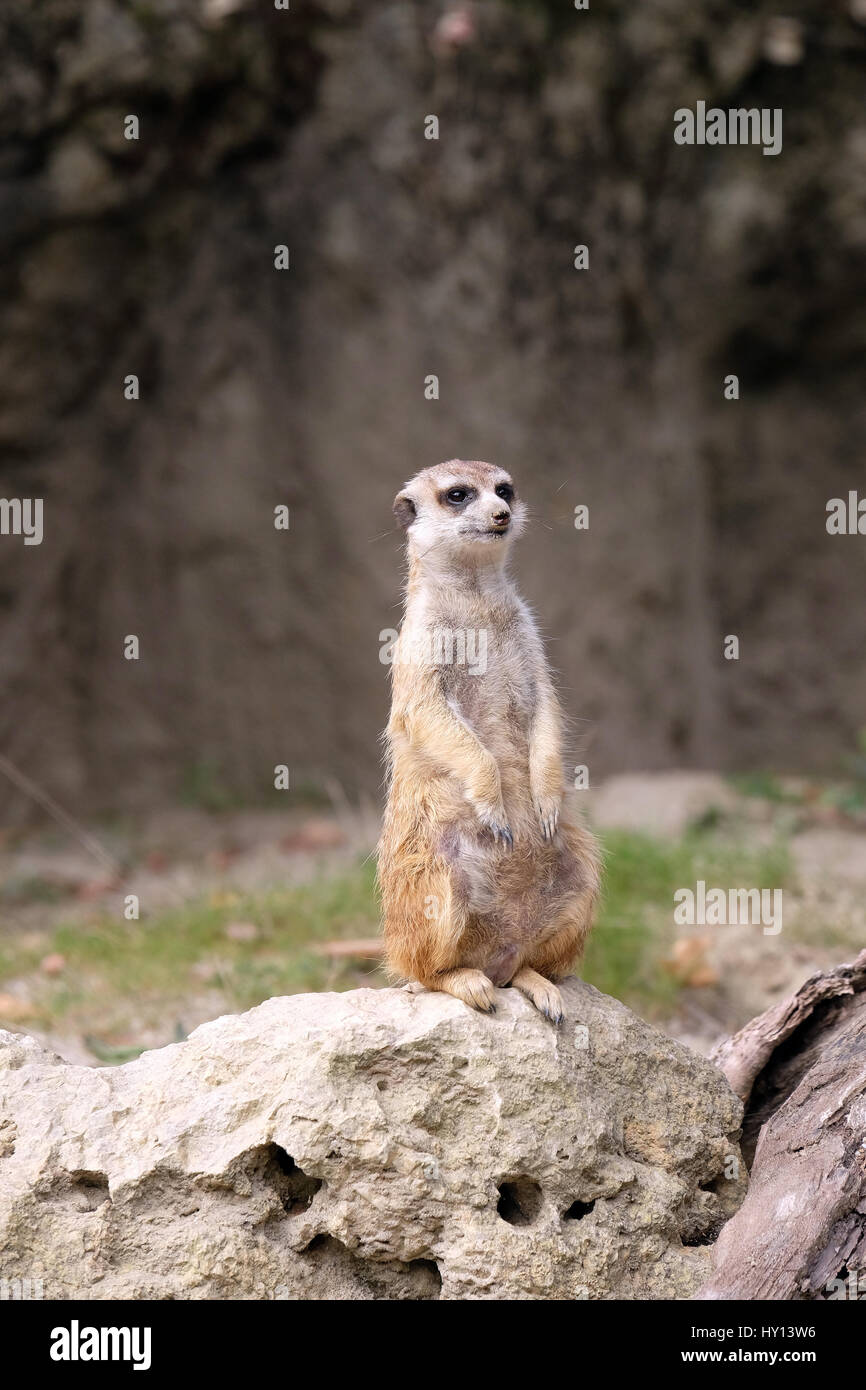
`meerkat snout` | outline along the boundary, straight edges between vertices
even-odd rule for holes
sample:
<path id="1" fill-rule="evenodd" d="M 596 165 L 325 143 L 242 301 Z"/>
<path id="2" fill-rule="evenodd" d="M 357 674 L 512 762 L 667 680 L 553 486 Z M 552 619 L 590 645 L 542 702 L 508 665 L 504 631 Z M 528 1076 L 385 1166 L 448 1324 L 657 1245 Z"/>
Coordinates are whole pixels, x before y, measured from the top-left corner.
<path id="1" fill-rule="evenodd" d="M 410 552 L 420 555 L 435 546 L 438 560 L 447 552 L 462 553 L 477 551 L 480 556 L 487 547 L 503 548 L 521 532 L 526 509 L 518 498 L 513 481 L 505 470 L 479 461 L 452 460 L 424 471 L 411 480 L 394 501 L 393 510 L 398 523 L 408 532 Z"/>

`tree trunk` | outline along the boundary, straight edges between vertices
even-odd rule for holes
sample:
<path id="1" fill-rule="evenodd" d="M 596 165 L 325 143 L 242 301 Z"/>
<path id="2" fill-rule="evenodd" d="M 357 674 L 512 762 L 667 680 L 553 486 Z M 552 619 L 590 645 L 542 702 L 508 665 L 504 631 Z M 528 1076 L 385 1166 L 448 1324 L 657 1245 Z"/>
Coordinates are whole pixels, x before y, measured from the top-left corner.
<path id="1" fill-rule="evenodd" d="M 749 1194 L 738 1212 L 723 1229 L 715 1250 L 715 1272 L 697 1298 L 803 1300 L 842 1296 L 842 1286 L 829 1281 L 842 1278 L 850 1290 L 849 1274 L 866 1271 L 866 954 L 864 950 L 854 962 L 809 979 L 795 995 L 770 1009 L 716 1049 L 713 1057 L 745 1104 L 742 1152 L 751 1166 Z M 860 1290 L 866 1292 L 865 1273 Z"/>

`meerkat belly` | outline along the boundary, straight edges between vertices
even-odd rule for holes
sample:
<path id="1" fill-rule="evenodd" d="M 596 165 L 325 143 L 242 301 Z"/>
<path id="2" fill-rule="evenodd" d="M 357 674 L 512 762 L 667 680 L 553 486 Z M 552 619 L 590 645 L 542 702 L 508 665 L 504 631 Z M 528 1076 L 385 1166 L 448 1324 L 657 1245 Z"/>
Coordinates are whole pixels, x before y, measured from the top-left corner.
<path id="1" fill-rule="evenodd" d="M 514 842 L 510 849 L 496 842 L 467 807 L 462 807 L 443 843 L 453 867 L 455 883 L 472 913 L 461 951 L 461 963 L 483 969 L 496 984 L 507 983 L 534 943 L 555 918 L 569 872 L 567 847 L 560 841 L 545 844 L 530 785 L 530 742 L 532 711 L 532 690 L 528 683 L 495 669 L 480 680 L 455 682 L 451 692 L 453 705 L 495 760 L 500 774 L 503 804 Z"/>
<path id="2" fill-rule="evenodd" d="M 468 678 L 456 683 L 451 695 L 454 709 L 464 719 L 493 758 L 499 771 L 503 800 L 511 829 L 528 828 L 534 816 L 530 786 L 530 736 L 532 709 L 531 690 L 525 680 L 494 671 L 473 681 Z"/>
<path id="3" fill-rule="evenodd" d="M 473 915 L 461 944 L 461 964 L 483 970 L 496 986 L 506 985 L 523 963 L 534 954 L 539 942 L 555 931 L 561 910 L 578 883 L 580 876 L 579 866 L 568 844 L 559 835 L 553 845 L 521 843 L 516 839 L 513 852 L 507 855 L 497 853 L 491 876 L 495 885 L 491 900 L 485 904 L 486 910 Z"/>

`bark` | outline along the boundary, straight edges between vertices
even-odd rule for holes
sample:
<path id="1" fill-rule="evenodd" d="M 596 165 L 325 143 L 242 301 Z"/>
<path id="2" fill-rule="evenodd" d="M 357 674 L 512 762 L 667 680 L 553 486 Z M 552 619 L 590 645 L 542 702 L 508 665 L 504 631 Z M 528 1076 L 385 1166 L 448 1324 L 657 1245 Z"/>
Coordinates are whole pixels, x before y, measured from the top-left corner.
<path id="1" fill-rule="evenodd" d="M 866 950 L 854 962 L 808 980 L 793 997 L 765 1012 L 717 1049 L 714 1058 L 745 1103 L 743 1154 L 751 1166 L 750 1187 L 745 1202 L 721 1233 L 715 1249 L 715 1272 L 697 1298 L 808 1300 L 840 1295 L 830 1281 L 866 1271 Z"/>

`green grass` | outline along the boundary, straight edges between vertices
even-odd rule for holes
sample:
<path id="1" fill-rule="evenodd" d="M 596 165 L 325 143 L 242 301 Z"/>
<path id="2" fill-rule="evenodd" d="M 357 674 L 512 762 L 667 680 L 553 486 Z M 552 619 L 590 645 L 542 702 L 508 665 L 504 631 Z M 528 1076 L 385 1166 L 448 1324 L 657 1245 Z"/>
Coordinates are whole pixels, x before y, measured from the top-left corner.
<path id="1" fill-rule="evenodd" d="M 376 935 L 378 928 L 373 862 L 356 863 L 339 875 L 251 896 L 226 891 L 133 922 L 105 913 L 86 924 L 62 925 L 33 944 L 21 946 L 11 934 L 0 939 L 0 993 L 6 980 L 27 978 L 35 1010 L 32 1024 L 88 1034 L 112 1043 L 138 1033 L 142 1027 L 164 1027 L 169 1042 L 181 1021 L 187 1024 L 202 1011 L 194 1002 L 215 992 L 219 997 L 211 1013 L 246 1009 L 273 995 L 383 983 L 383 976 L 375 961 L 330 961 L 312 950 L 317 942 L 333 938 Z M 59 976 L 45 976 L 39 972 L 39 961 L 48 953 L 61 953 L 67 964 Z M 255 941 L 236 941 L 225 933 L 230 923 L 253 923 L 259 931 Z"/>
<path id="2" fill-rule="evenodd" d="M 663 841 L 630 832 L 607 832 L 603 837 L 605 860 L 602 901 L 595 928 L 589 941 L 581 973 L 591 984 L 645 1012 L 656 1012 L 673 1003 L 679 987 L 661 965 L 678 931 L 673 922 L 673 894 L 677 888 L 693 887 L 699 878 L 714 887 L 784 887 L 791 874 L 788 852 L 783 844 L 754 849 L 741 843 L 726 841 L 707 830 L 693 832 L 678 841 Z"/>
<path id="3" fill-rule="evenodd" d="M 728 779 L 732 787 L 741 795 L 792 808 L 804 808 L 811 804 L 832 809 L 859 821 L 866 812 L 866 728 L 858 733 L 854 749 L 842 758 L 838 775 L 833 778 L 799 779 L 797 783 L 786 782 L 775 773 L 764 770 L 732 774 Z"/>
<path id="4" fill-rule="evenodd" d="M 190 1009 L 189 1001 L 216 993 L 224 1011 L 246 1009 L 273 995 L 383 984 L 384 973 L 374 960 L 331 961 L 313 951 L 315 943 L 336 938 L 375 936 L 379 925 L 373 861 L 352 863 L 338 874 L 252 897 L 226 892 L 133 922 L 105 914 L 84 925 L 64 925 L 25 949 L 7 936 L 0 947 L 0 992 L 6 979 L 29 977 L 40 1022 L 93 1036 L 109 1047 L 126 1045 L 142 1026 L 161 1026 L 169 1042 Z M 582 972 L 592 984 L 645 1012 L 657 1013 L 674 1002 L 678 986 L 661 964 L 676 933 L 673 923 L 673 892 L 702 878 L 714 886 L 784 886 L 789 870 L 783 848 L 759 850 L 724 842 L 708 828 L 672 843 L 624 832 L 606 834 L 603 899 Z M 39 960 L 50 951 L 60 953 L 67 962 L 62 975 L 49 977 L 39 974 Z M 225 931 L 232 922 L 254 923 L 259 933 L 254 941 L 235 941 Z"/>
<path id="5" fill-rule="evenodd" d="M 217 815 L 255 806 L 283 811 L 288 806 L 295 808 L 331 808 L 331 800 L 322 784 L 311 776 L 293 777 L 291 789 L 287 791 L 277 790 L 267 778 L 256 793 L 243 792 L 233 785 L 230 778 L 214 760 L 202 759 L 189 764 L 182 770 L 177 791 L 180 804 Z"/>
<path id="6" fill-rule="evenodd" d="M 378 919 L 374 891 L 374 864 L 370 861 L 355 865 L 341 875 L 249 897 L 229 892 L 136 922 L 102 921 L 85 932 L 79 926 L 58 929 L 52 947 L 70 960 L 100 971 L 110 989 L 123 990 L 134 982 L 137 991 L 170 991 L 192 966 L 212 963 L 212 976 L 200 971 L 198 978 L 219 988 L 239 1007 L 248 1007 L 273 994 L 323 988 L 335 968 L 309 949 L 317 942 L 332 938 L 375 934 Z M 234 941 L 225 935 L 231 922 L 252 922 L 260 932 L 255 942 Z"/>
<path id="7" fill-rule="evenodd" d="M 733 788 L 742 795 L 778 803 L 786 803 L 799 800 L 799 798 L 786 790 L 778 776 L 771 772 L 759 771 L 733 774 L 728 779 Z"/>

